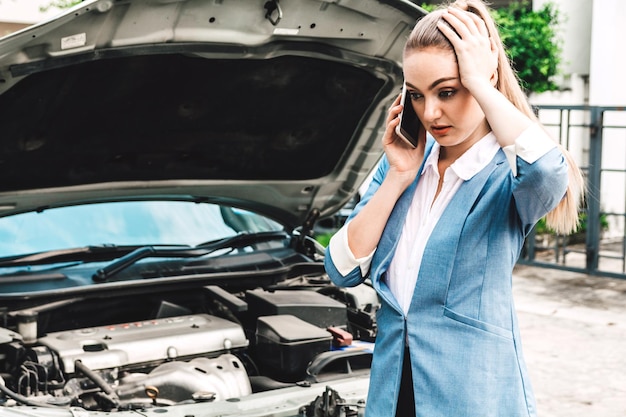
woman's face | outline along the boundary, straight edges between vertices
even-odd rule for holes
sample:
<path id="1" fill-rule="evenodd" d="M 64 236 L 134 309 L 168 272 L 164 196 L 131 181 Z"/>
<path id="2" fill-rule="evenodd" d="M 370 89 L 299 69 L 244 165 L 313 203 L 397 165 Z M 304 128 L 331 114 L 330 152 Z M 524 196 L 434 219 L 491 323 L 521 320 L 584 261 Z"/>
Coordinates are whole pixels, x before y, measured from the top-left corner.
<path id="1" fill-rule="evenodd" d="M 453 51 L 444 49 L 431 47 L 408 52 L 404 57 L 404 75 L 408 90 L 411 96 L 414 109 L 425 128 L 446 151 L 457 157 L 488 133 L 489 129 L 484 113 L 469 91 L 460 82 L 458 66 Z"/>

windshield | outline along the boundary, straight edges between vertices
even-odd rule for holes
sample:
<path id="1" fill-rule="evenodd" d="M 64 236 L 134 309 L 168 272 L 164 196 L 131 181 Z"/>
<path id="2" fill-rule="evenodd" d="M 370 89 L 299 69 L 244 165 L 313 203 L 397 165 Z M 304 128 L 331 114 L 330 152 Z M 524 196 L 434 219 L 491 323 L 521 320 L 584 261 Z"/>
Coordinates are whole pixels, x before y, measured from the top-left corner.
<path id="1" fill-rule="evenodd" d="M 244 232 L 252 233 L 283 230 L 282 226 L 268 218 L 248 211 L 214 204 L 176 201 L 135 201 L 101 203 L 44 210 L 40 212 L 32 212 L 0 218 L 0 257 L 87 246 L 110 245 L 185 245 L 194 246 L 204 242 L 231 236 Z"/>

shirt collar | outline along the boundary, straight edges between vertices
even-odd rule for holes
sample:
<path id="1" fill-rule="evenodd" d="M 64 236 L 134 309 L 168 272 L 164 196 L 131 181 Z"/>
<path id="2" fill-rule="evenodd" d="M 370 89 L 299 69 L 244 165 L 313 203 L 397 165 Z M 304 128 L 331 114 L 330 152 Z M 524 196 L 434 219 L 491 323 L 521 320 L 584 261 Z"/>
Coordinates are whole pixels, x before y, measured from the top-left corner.
<path id="1" fill-rule="evenodd" d="M 500 148 L 500 147 L 493 132 L 490 132 L 478 141 L 454 162 L 450 167 L 458 177 L 465 181 L 470 179 L 487 166 Z M 439 156 L 440 146 L 436 141 L 426 161 L 423 173 L 429 168 L 437 172 L 437 163 Z"/>
<path id="2" fill-rule="evenodd" d="M 434 172 L 438 172 L 437 162 L 438 162 L 440 150 L 440 145 L 435 141 L 428 156 L 423 169 L 422 174 L 423 176 L 427 170 L 433 170 Z"/>
<path id="3" fill-rule="evenodd" d="M 486 167 L 496 154 L 500 147 L 493 132 L 490 132 L 477 142 L 452 164 L 451 167 L 460 178 L 466 181 L 470 179 Z"/>

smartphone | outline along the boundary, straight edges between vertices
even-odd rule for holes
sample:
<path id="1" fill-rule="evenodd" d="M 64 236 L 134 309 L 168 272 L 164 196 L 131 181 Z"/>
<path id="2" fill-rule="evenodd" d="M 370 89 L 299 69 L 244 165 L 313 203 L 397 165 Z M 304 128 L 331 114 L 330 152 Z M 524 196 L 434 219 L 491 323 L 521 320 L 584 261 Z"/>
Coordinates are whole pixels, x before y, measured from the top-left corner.
<path id="1" fill-rule="evenodd" d="M 408 94 L 406 84 L 404 83 L 402 91 L 401 102 L 403 105 L 403 109 L 399 116 L 400 120 L 400 124 L 396 128 L 396 133 L 409 144 L 414 148 L 417 147 L 419 131 L 421 123 L 412 106 L 410 95 Z"/>

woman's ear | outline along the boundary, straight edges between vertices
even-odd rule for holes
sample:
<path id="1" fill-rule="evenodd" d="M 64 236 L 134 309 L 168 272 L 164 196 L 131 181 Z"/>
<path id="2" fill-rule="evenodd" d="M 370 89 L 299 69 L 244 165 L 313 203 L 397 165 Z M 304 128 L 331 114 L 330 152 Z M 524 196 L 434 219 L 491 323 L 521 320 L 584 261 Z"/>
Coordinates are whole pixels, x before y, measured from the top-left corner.
<path id="1" fill-rule="evenodd" d="M 495 70 L 490 79 L 492 86 L 496 87 L 498 83 L 498 72 L 499 71 Z"/>
<path id="2" fill-rule="evenodd" d="M 490 79 L 492 85 L 495 87 L 498 85 L 498 75 L 499 61 L 500 63 L 499 56 L 499 49 L 495 38 L 491 36 L 489 36 L 491 51 L 496 61 L 496 68 Z"/>

